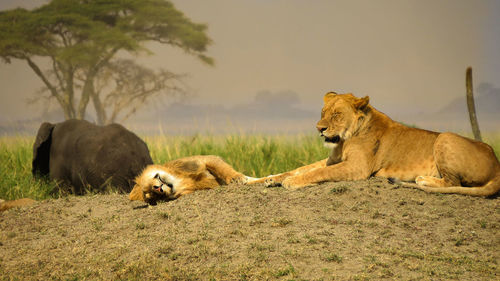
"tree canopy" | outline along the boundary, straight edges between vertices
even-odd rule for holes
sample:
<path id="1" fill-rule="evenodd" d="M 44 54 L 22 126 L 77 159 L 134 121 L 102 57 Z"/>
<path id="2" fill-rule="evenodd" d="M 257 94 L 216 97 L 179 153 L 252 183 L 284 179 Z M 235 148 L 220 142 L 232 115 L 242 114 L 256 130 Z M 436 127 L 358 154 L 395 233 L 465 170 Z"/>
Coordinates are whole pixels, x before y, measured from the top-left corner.
<path id="1" fill-rule="evenodd" d="M 97 116 L 97 122 L 101 124 L 115 121 L 119 113 L 126 117 L 133 113 L 150 96 L 161 93 L 180 91 L 176 84 L 180 76 L 164 70 L 154 71 L 138 65 L 133 61 L 120 58 L 117 53 L 125 51 L 134 56 L 146 53 L 153 53 L 145 47 L 147 42 L 156 42 L 180 48 L 188 54 L 195 56 L 208 65 L 213 65 L 213 59 L 206 55 L 207 49 L 212 40 L 206 35 L 207 25 L 193 22 L 174 6 L 171 2 L 162 0 L 53 0 L 49 3 L 34 10 L 17 9 L 0 12 L 0 57 L 8 64 L 13 59 L 24 60 L 44 84 L 46 93 L 52 98 L 56 99 L 63 111 L 66 119 L 74 118 L 84 119 L 88 103 L 92 100 Z M 127 108 L 129 113 L 123 113 Z"/>

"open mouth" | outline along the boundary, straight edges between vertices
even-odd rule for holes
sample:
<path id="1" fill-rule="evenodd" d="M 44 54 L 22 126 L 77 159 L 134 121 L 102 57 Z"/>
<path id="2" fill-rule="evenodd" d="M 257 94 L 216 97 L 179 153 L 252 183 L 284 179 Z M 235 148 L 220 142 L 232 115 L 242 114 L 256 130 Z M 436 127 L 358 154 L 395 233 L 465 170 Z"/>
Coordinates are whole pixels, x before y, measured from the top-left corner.
<path id="1" fill-rule="evenodd" d="M 326 137 L 325 135 L 325 142 L 332 143 L 338 143 L 340 141 L 340 137 L 341 136 L 337 135 L 332 137 Z"/>
<path id="2" fill-rule="evenodd" d="M 154 186 L 154 189 L 158 192 L 163 193 L 163 191 L 162 186 Z"/>

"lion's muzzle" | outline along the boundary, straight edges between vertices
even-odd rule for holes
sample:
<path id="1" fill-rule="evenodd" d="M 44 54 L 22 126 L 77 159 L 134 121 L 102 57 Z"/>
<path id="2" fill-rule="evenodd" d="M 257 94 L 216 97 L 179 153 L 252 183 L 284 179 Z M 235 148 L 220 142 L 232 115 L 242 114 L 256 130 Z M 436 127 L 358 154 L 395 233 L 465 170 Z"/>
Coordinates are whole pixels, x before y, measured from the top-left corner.
<path id="1" fill-rule="evenodd" d="M 325 142 L 332 143 L 336 143 L 340 142 L 340 136 L 338 135 L 336 135 L 332 137 L 328 137 L 323 135 L 325 139 Z"/>
<path id="2" fill-rule="evenodd" d="M 340 137 L 339 135 L 329 136 L 325 134 L 325 132 L 328 128 L 328 126 L 323 125 L 319 123 L 318 123 L 316 127 L 320 133 L 320 136 L 324 137 L 326 143 L 336 143 L 340 142 Z"/>

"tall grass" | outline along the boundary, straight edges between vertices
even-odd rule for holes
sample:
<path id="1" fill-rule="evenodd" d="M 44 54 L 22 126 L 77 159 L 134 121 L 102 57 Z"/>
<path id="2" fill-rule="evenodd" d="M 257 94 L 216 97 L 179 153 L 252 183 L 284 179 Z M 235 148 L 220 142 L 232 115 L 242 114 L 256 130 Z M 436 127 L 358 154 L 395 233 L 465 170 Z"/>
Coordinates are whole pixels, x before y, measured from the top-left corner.
<path id="1" fill-rule="evenodd" d="M 34 179 L 31 174 L 32 164 L 32 148 L 35 137 L 0 137 L 0 199 L 4 199 L 8 200 L 26 197 L 34 199 L 44 199 L 58 196 L 58 194 L 51 192 L 54 190 L 55 184 L 51 182 L 42 180 Z"/>
<path id="2" fill-rule="evenodd" d="M 171 160 L 192 155 L 219 155 L 237 170 L 249 176 L 259 177 L 282 172 L 325 158 L 328 154 L 328 150 L 322 146 L 320 137 L 308 135 L 282 136 L 246 135 L 208 136 L 197 135 L 193 136 L 167 136 L 143 137 L 148 145 L 154 163 L 164 163 Z M 33 179 L 31 171 L 33 137 L 0 137 L 0 198 L 8 200 L 25 197 L 36 199 L 45 199 L 59 196 L 59 192 L 51 192 L 57 190 L 55 182 Z"/>
<path id="3" fill-rule="evenodd" d="M 189 137 L 145 137 L 147 143 L 154 163 L 164 163 L 171 160 L 192 155 L 216 155 L 220 156 L 233 166 L 237 170 L 249 176 L 259 177 L 282 172 L 326 158 L 328 154 L 328 150 L 323 147 L 321 139 L 316 136 L 306 135 L 284 136 L 244 135 L 212 136 L 206 136 L 197 135 Z"/>
<path id="4" fill-rule="evenodd" d="M 497 159 L 499 159 L 500 161 L 500 134 L 492 134 L 490 135 L 486 135 L 483 140 L 491 146 L 495 152 Z"/>
<path id="5" fill-rule="evenodd" d="M 283 172 L 326 158 L 329 151 L 323 147 L 321 138 L 314 135 L 287 135 L 279 136 L 257 135 L 239 135 L 216 136 L 212 135 L 176 136 L 149 136 L 144 138 L 149 148 L 154 163 L 164 163 L 171 160 L 192 155 L 217 155 L 222 157 L 237 170 L 249 176 L 260 177 Z M 0 198 L 8 200 L 25 197 L 36 199 L 42 199 L 58 197 L 59 193 L 52 190 L 57 190 L 55 182 L 33 179 L 31 174 L 32 148 L 34 137 L 0 137 Z M 500 134 L 486 136 L 485 141 L 493 147 L 497 156 L 500 157 Z"/>

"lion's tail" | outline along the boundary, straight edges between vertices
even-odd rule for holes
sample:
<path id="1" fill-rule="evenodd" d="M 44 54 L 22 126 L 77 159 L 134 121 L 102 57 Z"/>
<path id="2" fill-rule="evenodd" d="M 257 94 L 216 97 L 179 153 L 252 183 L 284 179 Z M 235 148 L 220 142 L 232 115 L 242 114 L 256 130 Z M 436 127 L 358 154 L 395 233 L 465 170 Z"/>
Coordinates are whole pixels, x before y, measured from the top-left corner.
<path id="1" fill-rule="evenodd" d="M 0 212 L 7 210 L 11 208 L 18 207 L 27 206 L 32 204 L 36 202 L 35 200 L 28 198 L 24 198 L 15 200 L 9 201 L 7 201 L 0 199 Z"/>
<path id="2" fill-rule="evenodd" d="M 467 195 L 474 196 L 485 196 L 485 197 L 493 195 L 500 191 L 500 171 L 490 181 L 483 186 L 477 187 L 464 187 L 460 186 L 444 187 L 429 187 L 425 186 L 411 185 L 412 186 L 423 190 L 427 192 L 446 193 L 451 193 Z"/>

